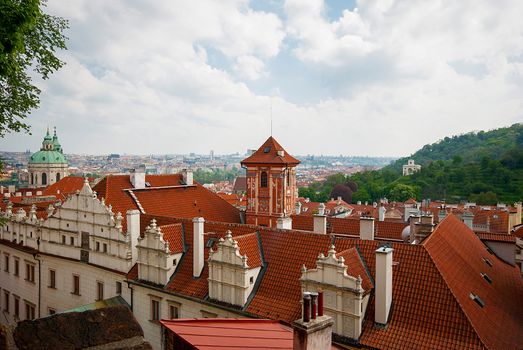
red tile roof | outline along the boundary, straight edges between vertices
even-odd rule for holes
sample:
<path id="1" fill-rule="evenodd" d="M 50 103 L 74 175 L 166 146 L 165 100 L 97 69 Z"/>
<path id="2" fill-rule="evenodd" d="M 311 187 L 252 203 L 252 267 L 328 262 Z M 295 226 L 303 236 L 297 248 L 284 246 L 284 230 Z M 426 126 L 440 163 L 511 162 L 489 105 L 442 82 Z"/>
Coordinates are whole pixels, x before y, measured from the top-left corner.
<path id="1" fill-rule="evenodd" d="M 300 161 L 287 153 L 279 143 L 271 136 L 264 143 L 259 149 L 250 156 L 245 159 L 241 161 L 241 164 L 268 164 L 291 165 L 296 165 L 300 163 Z M 278 151 L 282 151 L 284 152 L 283 156 L 278 156 Z"/>
<path id="2" fill-rule="evenodd" d="M 180 253 L 184 251 L 183 239 L 182 224 L 180 223 L 174 223 L 176 224 L 171 224 L 159 226 L 163 235 L 164 240 L 169 243 L 169 249 L 171 252 L 171 254 Z"/>
<path id="3" fill-rule="evenodd" d="M 404 222 L 390 221 L 386 220 L 384 221 L 375 221 L 375 236 L 377 239 L 382 238 L 395 239 L 402 240 L 401 236 L 403 231 L 408 224 Z"/>
<path id="4" fill-rule="evenodd" d="M 352 247 L 336 254 L 337 258 L 343 257 L 345 260 L 345 264 L 347 267 L 347 274 L 354 277 L 362 277 L 362 288 L 366 291 L 364 292 L 369 292 L 374 286 L 366 268 L 358 251 L 355 247 Z"/>
<path id="5" fill-rule="evenodd" d="M 51 185 L 43 190 L 42 195 L 46 196 L 53 195 L 59 199 L 64 200 L 69 194 L 73 194 L 82 189 L 85 179 L 82 177 L 68 176 L 63 178 L 59 181 Z"/>
<path id="6" fill-rule="evenodd" d="M 247 265 L 251 268 L 260 267 L 262 264 L 262 258 L 257 233 L 253 233 L 235 237 L 233 238 L 237 241 L 240 253 L 242 256 L 245 255 L 247 256 Z"/>
<path id="7" fill-rule="evenodd" d="M 247 187 L 247 180 L 245 176 L 239 176 L 235 179 L 234 184 L 233 191 L 236 192 L 245 192 Z"/>
<path id="8" fill-rule="evenodd" d="M 449 288 L 481 340 L 487 348 L 498 349 L 515 349 L 523 345 L 523 301 L 523 283 L 518 269 L 503 262 L 488 252 L 482 242 L 472 232 L 469 228 L 453 215 L 450 215 L 438 225 L 433 233 L 425 240 L 424 245 L 444 279 Z M 479 296 L 484 303 L 483 308 L 471 298 L 471 293 Z M 481 274 L 486 273 L 491 279 L 491 284 Z M 484 258 L 488 258 L 492 263 L 493 267 L 485 263 Z"/>
<path id="9" fill-rule="evenodd" d="M 92 189 L 97 192 L 99 198 L 104 198 L 107 205 L 111 205 L 114 213 L 121 212 L 124 218 L 122 224 L 126 233 L 126 211 L 133 209 L 139 209 L 138 202 L 146 214 L 187 218 L 202 216 L 208 220 L 240 222 L 239 210 L 196 182 L 194 186 L 180 186 L 181 174 L 173 175 L 146 175 L 145 180 L 153 187 L 138 190 L 133 188 L 128 175 L 108 175 Z"/>
<path id="10" fill-rule="evenodd" d="M 239 348 L 244 349 L 284 349 L 289 350 L 293 349 L 293 330 L 276 321 L 271 320 L 253 319 L 235 319 L 231 318 L 225 319 L 215 318 L 213 319 L 185 319 L 161 320 L 162 325 L 182 338 L 186 344 L 190 344 L 196 348 L 202 350 Z M 179 346 L 182 344 L 175 344 Z"/>
<path id="11" fill-rule="evenodd" d="M 519 224 L 521 225 L 516 225 L 513 230 L 512 234 L 516 237 L 523 239 L 523 224 Z"/>
<path id="12" fill-rule="evenodd" d="M 492 233 L 479 232 L 475 232 L 478 237 L 483 241 L 493 241 L 502 242 L 515 243 L 517 238 L 513 235 L 506 234 Z"/>
<path id="13" fill-rule="evenodd" d="M 372 294 L 367 307 L 360 344 L 372 348 L 402 349 L 411 348 L 422 349 L 449 348 L 472 349 L 495 348 L 517 348 L 516 344 L 522 344 L 523 314 L 523 303 L 513 302 L 523 298 L 523 286 L 518 270 L 487 252 L 486 248 L 474 234 L 454 216 L 448 216 L 422 245 L 392 243 L 393 253 L 393 301 L 391 314 L 387 327 L 376 327 L 374 321 L 374 302 Z M 366 288 L 370 289 L 375 271 L 375 251 L 381 242 L 325 235 L 288 230 L 280 230 L 248 225 L 206 222 L 205 231 L 210 235 L 221 236 L 231 229 L 243 255 L 258 255 L 254 231 L 258 229 L 264 259 L 266 263 L 257 292 L 243 311 L 253 315 L 290 322 L 300 317 L 301 284 L 299 280 L 303 263 L 308 269 L 315 268 L 318 253 L 326 253 L 333 239 L 339 255 L 345 257 L 349 275 L 360 275 Z M 184 225 L 185 241 L 189 248 L 167 287 L 174 292 L 203 299 L 208 293 L 208 268 L 206 263 L 202 275 L 198 278 L 192 278 L 192 221 L 185 219 L 178 219 Z M 486 302 L 485 308 L 480 308 L 469 296 L 471 291 L 477 294 Z M 487 272 L 493 281 L 492 286 L 481 276 L 480 272 Z M 482 259 L 484 255 L 493 262 L 493 267 L 488 267 Z M 208 259 L 208 248 L 204 257 Z"/>

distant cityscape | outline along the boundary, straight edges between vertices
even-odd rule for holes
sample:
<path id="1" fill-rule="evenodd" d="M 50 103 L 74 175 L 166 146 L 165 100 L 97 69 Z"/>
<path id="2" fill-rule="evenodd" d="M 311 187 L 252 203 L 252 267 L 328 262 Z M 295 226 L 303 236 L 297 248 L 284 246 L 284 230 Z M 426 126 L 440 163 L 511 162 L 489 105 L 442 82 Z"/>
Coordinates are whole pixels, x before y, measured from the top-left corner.
<path id="1" fill-rule="evenodd" d="M 238 153 L 222 155 L 215 154 L 212 150 L 207 154 L 194 154 L 137 155 L 119 154 L 97 155 L 73 154 L 65 154 L 69 164 L 69 173 L 78 176 L 100 177 L 111 174 L 123 174 L 128 173 L 139 165 L 145 165 L 147 174 L 175 174 L 186 168 L 205 171 L 222 170 L 229 171 L 236 170 L 241 175 L 245 174 L 239 162 L 255 150 L 249 150 L 242 154 Z M 323 181 L 330 175 L 337 173 L 350 174 L 366 170 L 376 170 L 389 164 L 398 158 L 385 157 L 344 156 L 305 155 L 299 157 L 302 163 L 297 167 L 297 184 L 301 187 L 316 181 Z M 30 149 L 23 152 L 0 152 L 0 157 L 3 163 L 2 181 L 11 184 L 18 184 L 22 187 L 29 181 L 27 167 L 31 153 Z M 232 178 L 230 183 L 232 187 Z"/>

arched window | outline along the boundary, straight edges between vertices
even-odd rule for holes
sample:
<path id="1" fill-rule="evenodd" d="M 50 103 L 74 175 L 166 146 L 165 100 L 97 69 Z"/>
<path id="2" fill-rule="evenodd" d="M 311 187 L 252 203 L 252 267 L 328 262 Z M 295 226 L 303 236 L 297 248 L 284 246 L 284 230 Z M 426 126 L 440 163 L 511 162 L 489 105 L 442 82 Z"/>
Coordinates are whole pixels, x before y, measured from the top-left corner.
<path id="1" fill-rule="evenodd" d="M 60 180 L 60 173 L 57 173 L 56 176 L 56 182 L 59 182 Z"/>
<path id="2" fill-rule="evenodd" d="M 34 175 L 35 174 L 31 173 L 31 185 L 35 184 L 34 183 Z"/>
<path id="3" fill-rule="evenodd" d="M 34 184 L 37 185 L 38 185 L 38 176 L 36 173 L 34 176 Z"/>
<path id="4" fill-rule="evenodd" d="M 263 171 L 261 174 L 260 181 L 260 186 L 265 188 L 268 187 L 268 177 L 267 172 Z"/>
<path id="5" fill-rule="evenodd" d="M 46 173 L 42 173 L 42 185 L 47 185 L 47 175 Z"/>

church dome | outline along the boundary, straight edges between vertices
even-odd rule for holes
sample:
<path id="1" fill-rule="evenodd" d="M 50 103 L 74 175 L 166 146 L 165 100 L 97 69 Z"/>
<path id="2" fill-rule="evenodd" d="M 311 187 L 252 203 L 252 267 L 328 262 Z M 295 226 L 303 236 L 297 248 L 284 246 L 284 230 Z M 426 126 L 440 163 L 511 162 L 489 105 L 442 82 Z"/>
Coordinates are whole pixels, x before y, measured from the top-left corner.
<path id="1" fill-rule="evenodd" d="M 31 155 L 29 160 L 29 164 L 67 164 L 67 161 L 64 155 L 56 133 L 56 128 L 54 132 L 54 136 L 50 135 L 49 129 L 47 129 L 47 132 L 43 140 L 41 149 L 35 153 Z"/>
<path id="2" fill-rule="evenodd" d="M 57 151 L 49 150 L 41 150 L 31 155 L 29 160 L 29 164 L 67 164 L 67 160 L 63 154 Z"/>

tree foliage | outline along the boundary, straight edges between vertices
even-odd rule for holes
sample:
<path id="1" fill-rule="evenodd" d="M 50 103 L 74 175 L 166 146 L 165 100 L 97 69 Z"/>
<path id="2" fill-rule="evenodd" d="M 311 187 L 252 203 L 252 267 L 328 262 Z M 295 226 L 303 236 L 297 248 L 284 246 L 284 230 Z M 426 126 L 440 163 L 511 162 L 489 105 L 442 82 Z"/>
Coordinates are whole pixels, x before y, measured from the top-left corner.
<path id="1" fill-rule="evenodd" d="M 44 79 L 48 79 L 49 75 L 63 66 L 64 62 L 55 56 L 55 50 L 60 49 L 66 49 L 65 41 L 66 37 L 61 33 L 68 27 L 67 20 L 46 14 L 41 10 L 46 4 L 41 0 L 0 0 L 0 137 L 11 131 L 29 131 L 29 127 L 24 121 L 31 111 L 39 106 L 40 89 L 33 84 L 30 74 L 31 69 Z"/>

